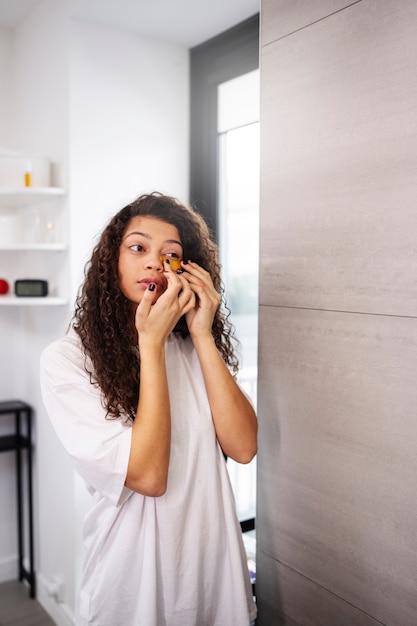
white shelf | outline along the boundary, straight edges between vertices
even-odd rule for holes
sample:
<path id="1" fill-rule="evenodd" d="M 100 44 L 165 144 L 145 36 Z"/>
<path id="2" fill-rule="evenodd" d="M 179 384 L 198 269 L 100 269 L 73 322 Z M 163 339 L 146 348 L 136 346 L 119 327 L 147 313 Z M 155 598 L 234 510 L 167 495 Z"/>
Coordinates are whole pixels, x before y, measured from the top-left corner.
<path id="1" fill-rule="evenodd" d="M 66 193 L 64 189 L 60 187 L 28 187 L 10 188 L 0 187 L 0 215 L 10 208 L 17 209 L 21 208 L 25 211 L 31 207 L 36 211 L 44 208 L 39 205 L 63 198 Z M 5 295 L 0 295 L 0 307 L 4 306 L 15 307 L 28 307 L 63 306 L 68 304 L 68 298 L 54 296 L 38 297 L 18 297 L 11 292 Z M 48 252 L 63 251 L 67 249 L 67 245 L 62 242 L 58 242 L 54 243 L 25 241 L 27 242 L 9 243 L 0 244 L 0 252 Z M 51 208 L 55 208 L 53 202 Z M 46 256 L 44 260 L 46 263 Z"/>
<path id="2" fill-rule="evenodd" d="M 0 188 L 0 206 L 6 207 L 15 206 L 22 206 L 34 204 L 42 201 L 51 200 L 65 195 L 65 189 L 58 187 L 30 187 L 18 189 Z"/>
<path id="3" fill-rule="evenodd" d="M 60 306 L 68 304 L 68 299 L 60 297 L 47 296 L 45 297 L 19 297 L 12 295 L 0 295 L 0 306 Z"/>
<path id="4" fill-rule="evenodd" d="M 67 245 L 63 243 L 17 243 L 13 244 L 7 244 L 0 245 L 0 251 L 63 251 L 67 249 Z"/>

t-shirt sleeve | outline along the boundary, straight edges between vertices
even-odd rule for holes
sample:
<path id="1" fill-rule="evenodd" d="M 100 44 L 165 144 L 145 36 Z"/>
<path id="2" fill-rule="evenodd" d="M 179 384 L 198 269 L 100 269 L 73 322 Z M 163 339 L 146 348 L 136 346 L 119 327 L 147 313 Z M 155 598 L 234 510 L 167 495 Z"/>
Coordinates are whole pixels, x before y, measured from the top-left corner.
<path id="1" fill-rule="evenodd" d="M 90 379 L 84 368 L 84 357 L 75 340 L 65 338 L 48 346 L 42 353 L 40 365 L 40 374 L 42 397 L 51 422 L 58 437 L 71 458 L 76 471 L 80 474 L 90 488 L 117 505 L 121 505 L 132 492 L 125 486 L 125 482 L 130 451 L 132 429 L 130 421 L 122 419 L 108 419 L 102 404 L 100 389 L 90 383 Z"/>

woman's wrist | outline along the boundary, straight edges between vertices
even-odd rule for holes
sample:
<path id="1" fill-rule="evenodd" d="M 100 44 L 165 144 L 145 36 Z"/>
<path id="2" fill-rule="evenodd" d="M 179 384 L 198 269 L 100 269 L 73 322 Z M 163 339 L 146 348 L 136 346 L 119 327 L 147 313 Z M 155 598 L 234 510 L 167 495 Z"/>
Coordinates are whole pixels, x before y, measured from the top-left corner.
<path id="1" fill-rule="evenodd" d="M 202 350 L 212 348 L 214 347 L 217 351 L 214 338 L 211 332 L 206 332 L 208 333 L 191 334 L 192 341 L 196 350 Z"/>
<path id="2" fill-rule="evenodd" d="M 141 360 L 143 360 L 143 357 L 150 356 L 157 357 L 165 354 L 165 344 L 159 340 L 156 340 L 152 338 L 140 337 L 138 343 L 139 352 L 141 355 Z"/>

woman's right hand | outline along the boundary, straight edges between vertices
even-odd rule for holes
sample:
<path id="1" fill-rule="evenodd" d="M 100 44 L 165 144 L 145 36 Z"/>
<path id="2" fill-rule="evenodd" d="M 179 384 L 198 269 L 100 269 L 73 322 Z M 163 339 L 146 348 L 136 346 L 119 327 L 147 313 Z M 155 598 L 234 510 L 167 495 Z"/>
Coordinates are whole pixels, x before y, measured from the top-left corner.
<path id="1" fill-rule="evenodd" d="M 157 298 L 154 290 L 146 289 L 136 310 L 135 322 L 138 333 L 141 364 L 139 401 L 135 419 L 132 428 L 132 439 L 125 485 L 131 489 L 146 496 L 158 497 L 164 494 L 167 486 L 171 440 L 171 421 L 169 393 L 166 368 L 164 343 L 166 339 L 182 315 L 186 314 L 195 304 L 195 296 L 186 279 L 170 270 L 166 273 L 167 289 Z"/>
<path id="2" fill-rule="evenodd" d="M 168 265 L 165 274 L 167 281 L 167 287 L 164 293 L 156 299 L 156 295 L 155 290 L 151 290 L 150 285 L 144 292 L 141 301 L 136 309 L 135 324 L 140 340 L 149 340 L 164 343 L 166 339 L 173 329 L 181 317 L 195 307 L 196 302 L 195 295 L 190 286 L 189 282 L 180 274 L 174 273 Z"/>

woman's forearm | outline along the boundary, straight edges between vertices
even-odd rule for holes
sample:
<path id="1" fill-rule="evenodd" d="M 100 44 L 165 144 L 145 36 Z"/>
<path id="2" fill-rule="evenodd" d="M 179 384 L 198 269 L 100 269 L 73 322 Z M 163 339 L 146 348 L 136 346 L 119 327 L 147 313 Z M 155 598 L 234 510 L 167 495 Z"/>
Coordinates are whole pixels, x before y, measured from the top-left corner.
<path id="1" fill-rule="evenodd" d="M 206 335 L 202 337 L 194 337 L 193 342 L 198 354 L 203 373 L 217 436 L 224 453 L 239 463 L 249 463 L 257 452 L 257 420 L 256 415 L 250 402 L 238 385 L 228 369 L 219 352 L 211 335 Z"/>
<path id="2" fill-rule="evenodd" d="M 132 427 L 131 447 L 126 480 L 126 486 L 135 491 L 149 496 L 158 497 L 166 491 L 169 462 L 171 437 L 171 421 L 168 386 L 167 382 L 164 345 L 148 346 L 141 346 L 141 367 L 139 400 L 135 420 Z"/>

